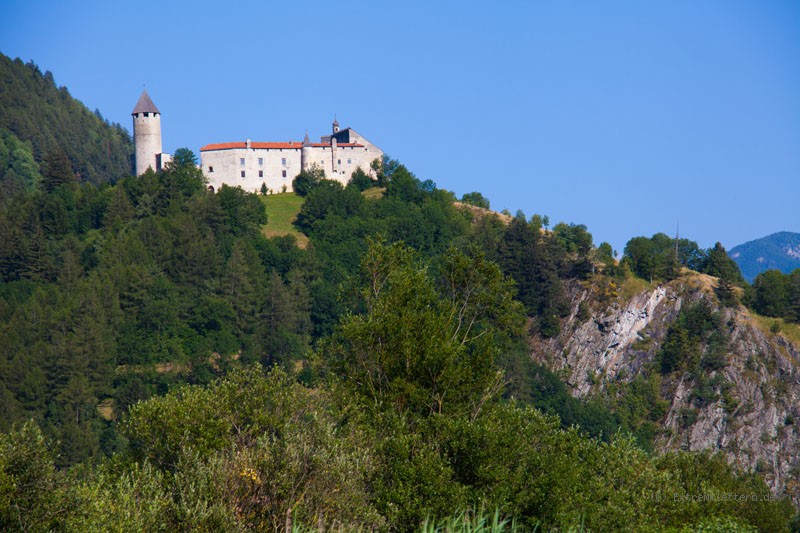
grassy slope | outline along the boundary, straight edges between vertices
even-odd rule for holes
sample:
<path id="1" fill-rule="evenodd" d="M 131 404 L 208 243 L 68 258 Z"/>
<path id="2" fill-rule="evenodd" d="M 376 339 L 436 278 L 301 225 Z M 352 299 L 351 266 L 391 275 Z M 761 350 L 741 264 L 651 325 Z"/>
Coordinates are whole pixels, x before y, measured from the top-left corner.
<path id="1" fill-rule="evenodd" d="M 753 319 L 758 327 L 765 333 L 770 335 L 775 334 L 771 329 L 776 322 L 779 326 L 778 333 L 795 345 L 800 346 L 800 324 L 795 324 L 783 321 L 783 319 L 766 317 L 758 314 L 751 310 L 748 313 Z"/>
<path id="2" fill-rule="evenodd" d="M 298 246 L 304 249 L 308 242 L 308 238 L 300 232 L 297 229 L 293 224 L 304 200 L 303 198 L 293 193 L 282 193 L 263 196 L 259 197 L 266 206 L 268 217 L 268 223 L 261 229 L 265 236 L 269 238 L 278 236 L 293 235 L 297 240 Z"/>
<path id="3" fill-rule="evenodd" d="M 268 238 L 287 235 L 292 235 L 296 238 L 299 247 L 304 248 L 308 245 L 308 238 L 297 229 L 293 224 L 299 212 L 304 200 L 301 196 L 291 193 L 279 193 L 259 197 L 266 207 L 268 218 L 268 223 L 262 227 L 263 234 Z M 385 192 L 385 188 L 372 188 L 361 193 L 369 200 L 380 199 Z"/>

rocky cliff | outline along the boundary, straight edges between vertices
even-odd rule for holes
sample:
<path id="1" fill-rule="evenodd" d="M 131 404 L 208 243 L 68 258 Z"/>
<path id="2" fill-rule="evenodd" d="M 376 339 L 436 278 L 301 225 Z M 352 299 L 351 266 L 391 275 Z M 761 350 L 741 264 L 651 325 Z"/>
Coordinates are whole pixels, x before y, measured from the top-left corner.
<path id="1" fill-rule="evenodd" d="M 719 450 L 742 469 L 761 471 L 774 492 L 791 494 L 796 503 L 799 499 L 800 449 L 797 426 L 800 419 L 800 349 L 781 334 L 763 327 L 763 322 L 743 308 L 721 308 L 714 294 L 717 279 L 693 273 L 686 273 L 678 279 L 665 285 L 649 286 L 629 297 L 600 292 L 595 284 L 575 285 L 569 289 L 573 312 L 564 319 L 561 335 L 552 339 L 531 341 L 532 357 L 563 376 L 576 397 L 618 394 L 624 384 L 639 376 L 659 375 L 660 393 L 667 406 L 654 442 L 659 449 Z M 725 345 L 720 362 L 711 369 L 664 371 L 659 362 L 659 353 L 682 308 L 702 301 L 707 302 L 719 318 Z"/>

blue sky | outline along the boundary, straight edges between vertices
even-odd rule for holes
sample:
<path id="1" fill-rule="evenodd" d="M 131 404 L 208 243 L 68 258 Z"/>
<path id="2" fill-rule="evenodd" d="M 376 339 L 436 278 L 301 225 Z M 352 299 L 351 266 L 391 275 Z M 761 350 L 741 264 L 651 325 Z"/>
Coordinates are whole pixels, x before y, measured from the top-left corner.
<path id="1" fill-rule="evenodd" d="M 597 243 L 606 239 L 621 253 L 629 237 L 664 231 L 672 235 L 679 220 L 682 234 L 708 248 L 718 240 L 728 247 L 781 230 L 800 231 L 800 1 L 582 1 L 470 2 L 427 1 L 269 2 L 70 2 L 5 0 L 0 6 L 0 53 L 36 63 L 90 108 L 130 129 L 130 113 L 145 85 L 162 114 L 165 151 L 187 146 L 197 153 L 203 144 L 251 139 L 261 141 L 301 140 L 306 131 L 314 138 L 329 132 L 334 113 L 343 127 L 351 126 L 417 174 L 459 194 L 477 190 L 489 198 L 493 209 L 545 214 L 552 220 L 587 224 Z"/>

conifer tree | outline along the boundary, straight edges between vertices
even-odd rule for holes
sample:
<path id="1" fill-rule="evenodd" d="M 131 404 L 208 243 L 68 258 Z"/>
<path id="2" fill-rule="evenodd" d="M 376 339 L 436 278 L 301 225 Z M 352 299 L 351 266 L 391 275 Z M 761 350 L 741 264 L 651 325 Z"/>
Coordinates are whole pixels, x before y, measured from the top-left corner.
<path id="1" fill-rule="evenodd" d="M 61 185 L 74 182 L 76 179 L 71 162 L 64 151 L 59 147 L 55 147 L 49 151 L 45 158 L 43 182 L 44 189 L 49 193 Z"/>

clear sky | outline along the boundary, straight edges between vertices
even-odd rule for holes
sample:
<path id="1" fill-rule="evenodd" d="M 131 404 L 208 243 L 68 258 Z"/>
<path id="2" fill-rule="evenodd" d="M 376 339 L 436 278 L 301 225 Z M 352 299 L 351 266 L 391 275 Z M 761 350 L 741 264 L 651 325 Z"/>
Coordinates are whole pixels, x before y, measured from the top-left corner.
<path id="1" fill-rule="evenodd" d="M 708 248 L 718 240 L 728 247 L 781 230 L 800 230 L 800 1 L 619 1 L 336 1 L 121 2 L 101 1 L 3 0 L 0 4 L 0 53 L 36 63 L 90 108 L 131 129 L 130 113 L 144 86 L 161 111 L 165 152 L 217 142 L 301 140 L 307 130 L 312 139 L 328 133 L 333 117 L 362 134 L 418 175 L 458 194 L 478 190 L 490 199 L 493 209 L 545 214 L 552 220 L 587 224 L 597 243 L 606 239 L 620 252 L 630 237 L 663 231 L 672 235 L 679 220 L 681 234 Z"/>

